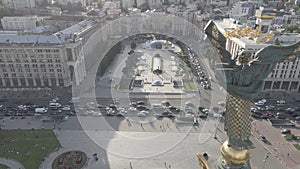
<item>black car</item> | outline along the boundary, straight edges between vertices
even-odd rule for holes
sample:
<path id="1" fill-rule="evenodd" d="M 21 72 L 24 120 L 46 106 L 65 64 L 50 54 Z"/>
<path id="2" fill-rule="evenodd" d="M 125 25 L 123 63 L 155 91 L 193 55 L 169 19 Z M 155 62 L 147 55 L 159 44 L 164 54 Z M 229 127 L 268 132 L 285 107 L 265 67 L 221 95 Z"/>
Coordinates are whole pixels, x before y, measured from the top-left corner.
<path id="1" fill-rule="evenodd" d="M 140 111 L 145 110 L 147 110 L 147 107 L 143 105 L 139 105 L 135 108 Z"/>
<path id="2" fill-rule="evenodd" d="M 131 50 L 127 53 L 130 55 L 136 52 L 133 51 L 135 50 Z"/>

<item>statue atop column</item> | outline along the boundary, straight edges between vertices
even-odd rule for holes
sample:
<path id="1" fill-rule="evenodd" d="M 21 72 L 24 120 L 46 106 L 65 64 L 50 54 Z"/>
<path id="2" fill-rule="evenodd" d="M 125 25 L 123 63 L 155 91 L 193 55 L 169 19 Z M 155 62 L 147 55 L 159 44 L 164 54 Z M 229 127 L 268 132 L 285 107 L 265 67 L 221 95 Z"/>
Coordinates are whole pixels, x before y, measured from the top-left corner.
<path id="1" fill-rule="evenodd" d="M 216 25 L 212 24 L 210 22 L 205 30 L 207 36 L 212 43 L 216 48 L 219 58 L 212 58 L 215 62 L 213 70 L 214 70 L 217 83 L 226 89 L 228 93 L 226 105 L 225 121 L 224 128 L 228 137 L 228 141 L 225 141 L 221 148 L 222 159 L 221 160 L 216 167 L 219 169 L 245 169 L 249 168 L 247 164 L 250 155 L 248 150 L 255 147 L 249 139 L 251 135 L 251 119 L 250 110 L 251 104 L 250 100 L 257 94 L 262 91 L 264 79 L 270 74 L 276 64 L 280 62 L 286 62 L 295 60 L 296 58 L 300 56 L 300 41 L 294 44 L 287 46 L 273 45 L 267 46 L 258 51 L 254 55 L 253 51 L 247 51 L 243 49 L 235 56 L 232 56 L 225 48 L 227 40 L 218 30 Z"/>

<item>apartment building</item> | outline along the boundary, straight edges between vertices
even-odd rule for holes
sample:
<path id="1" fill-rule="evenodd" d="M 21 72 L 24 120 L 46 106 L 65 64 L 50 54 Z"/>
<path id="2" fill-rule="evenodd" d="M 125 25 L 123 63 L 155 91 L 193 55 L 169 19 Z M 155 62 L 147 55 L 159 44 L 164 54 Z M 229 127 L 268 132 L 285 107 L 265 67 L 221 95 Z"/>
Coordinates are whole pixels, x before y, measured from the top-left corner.
<path id="1" fill-rule="evenodd" d="M 31 8 L 35 7 L 35 0 L 2 0 L 3 5 L 6 7 L 11 9 L 18 10 L 26 8 Z"/>
<path id="2" fill-rule="evenodd" d="M 82 50 L 85 36 L 90 36 L 93 29 L 97 28 L 98 22 L 87 20 L 74 25 L 71 27 L 51 35 L 28 35 L 0 34 L 0 87 L 22 87 L 31 86 L 29 87 L 38 86 L 62 86 L 79 85 L 86 75 L 85 62 L 84 54 Z"/>
<path id="3" fill-rule="evenodd" d="M 290 45 L 300 41 L 300 34 L 282 34 L 276 31 L 272 32 L 270 29 L 272 20 L 276 14 L 265 11 L 257 11 L 257 18 L 255 27 L 251 30 L 244 25 L 240 23 L 233 19 L 224 19 L 220 21 L 209 21 L 205 28 L 206 32 L 210 29 L 214 29 L 215 35 L 213 35 L 219 39 L 213 39 L 213 44 L 219 41 L 220 43 L 216 44 L 224 48 L 231 53 L 233 59 L 237 56 L 239 52 L 243 50 L 249 53 L 253 57 L 257 51 L 267 46 L 272 45 L 275 43 L 282 45 Z M 296 92 L 300 92 L 300 59 L 298 58 L 292 62 L 278 63 L 274 68 L 267 78 L 265 79 L 263 89 L 265 91 L 281 91 Z M 239 32 L 248 31 L 252 31 L 253 35 L 258 33 L 260 37 L 248 36 L 242 36 L 242 32 L 240 37 L 234 36 L 229 36 L 230 32 L 234 31 L 239 29 Z M 259 33 L 255 30 L 255 29 L 259 29 Z M 264 10 L 262 7 L 260 10 Z"/>
<path id="4" fill-rule="evenodd" d="M 17 17 L 4 17 L 1 19 L 1 23 L 4 30 L 22 30 L 35 28 L 38 25 L 36 24 L 42 20 L 36 16 L 19 16 Z"/>

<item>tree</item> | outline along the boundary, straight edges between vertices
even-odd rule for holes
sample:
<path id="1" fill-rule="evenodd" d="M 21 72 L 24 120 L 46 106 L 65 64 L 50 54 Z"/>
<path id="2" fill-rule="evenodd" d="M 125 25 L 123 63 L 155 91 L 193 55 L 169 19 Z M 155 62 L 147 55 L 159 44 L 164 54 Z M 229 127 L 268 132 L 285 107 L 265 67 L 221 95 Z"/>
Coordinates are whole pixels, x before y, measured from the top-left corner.
<path id="1" fill-rule="evenodd" d="M 1 2 L 0 5 L 0 18 L 2 18 L 6 16 L 11 16 L 13 14 L 13 10 L 9 9 L 10 8 L 5 8 Z"/>
<path id="2" fill-rule="evenodd" d="M 290 33 L 295 33 L 300 32 L 300 29 L 298 25 L 296 24 L 288 24 L 284 26 L 285 30 L 289 32 Z"/>

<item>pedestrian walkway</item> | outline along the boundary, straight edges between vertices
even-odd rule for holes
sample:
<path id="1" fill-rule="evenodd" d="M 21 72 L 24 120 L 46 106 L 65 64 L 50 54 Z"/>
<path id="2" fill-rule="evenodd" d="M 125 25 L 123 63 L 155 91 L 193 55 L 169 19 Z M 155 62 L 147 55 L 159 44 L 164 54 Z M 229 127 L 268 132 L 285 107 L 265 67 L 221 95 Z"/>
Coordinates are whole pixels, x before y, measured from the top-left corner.
<path id="1" fill-rule="evenodd" d="M 2 164 L 9 167 L 9 168 L 16 169 L 25 169 L 25 168 L 20 162 L 13 159 L 5 158 L 1 158 L 0 156 L 0 164 Z"/>

